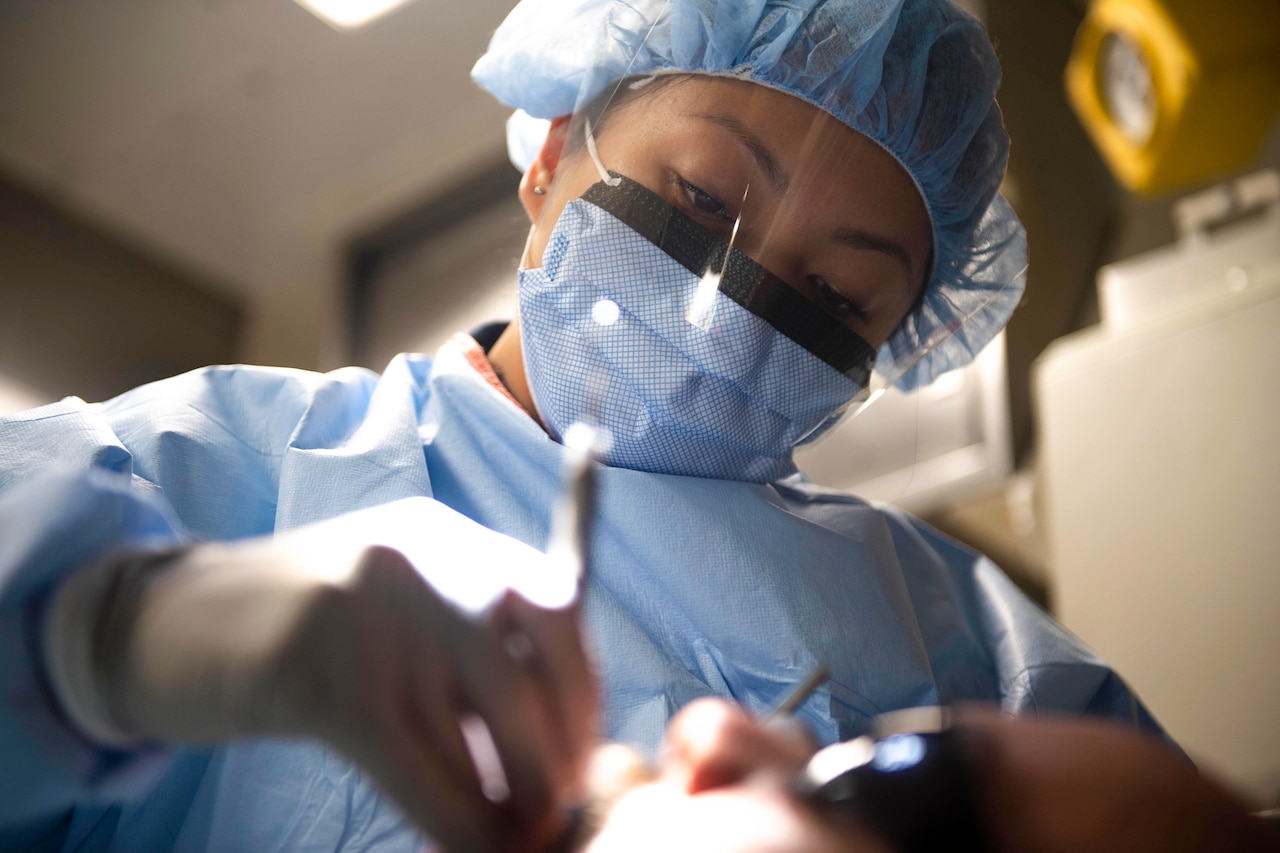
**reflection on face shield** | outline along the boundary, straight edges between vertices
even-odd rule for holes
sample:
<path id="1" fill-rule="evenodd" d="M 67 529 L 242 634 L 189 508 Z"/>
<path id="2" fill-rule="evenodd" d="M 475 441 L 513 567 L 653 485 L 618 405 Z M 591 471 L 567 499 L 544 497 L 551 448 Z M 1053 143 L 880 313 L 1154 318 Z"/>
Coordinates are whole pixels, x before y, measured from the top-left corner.
<path id="1" fill-rule="evenodd" d="M 615 186 L 602 181 L 565 206 L 544 251 L 542 267 L 520 272 L 520 306 L 526 365 L 533 397 L 549 428 L 558 437 L 575 421 L 588 419 L 609 430 L 612 443 L 604 458 L 616 466 L 659 472 L 769 482 L 794 471 L 789 450 L 864 389 L 876 354 L 869 344 L 763 268 L 630 179 L 619 176 Z M 689 312 L 709 274 L 719 284 L 712 300 L 692 319 Z M 605 301 L 617 306 L 607 326 L 596 321 Z"/>

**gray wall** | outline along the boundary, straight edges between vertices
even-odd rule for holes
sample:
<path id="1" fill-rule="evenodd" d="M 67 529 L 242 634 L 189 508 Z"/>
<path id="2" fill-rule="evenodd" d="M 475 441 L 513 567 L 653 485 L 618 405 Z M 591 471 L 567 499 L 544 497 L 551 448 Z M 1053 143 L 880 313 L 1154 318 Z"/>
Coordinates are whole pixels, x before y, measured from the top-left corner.
<path id="1" fill-rule="evenodd" d="M 68 214 L 27 188 L 0 174 L 0 409 L 13 409 L 74 394 L 93 401 L 107 398 L 138 384 L 199 366 L 233 359 L 243 322 L 243 311 L 196 276 L 154 258 L 94 224 Z"/>

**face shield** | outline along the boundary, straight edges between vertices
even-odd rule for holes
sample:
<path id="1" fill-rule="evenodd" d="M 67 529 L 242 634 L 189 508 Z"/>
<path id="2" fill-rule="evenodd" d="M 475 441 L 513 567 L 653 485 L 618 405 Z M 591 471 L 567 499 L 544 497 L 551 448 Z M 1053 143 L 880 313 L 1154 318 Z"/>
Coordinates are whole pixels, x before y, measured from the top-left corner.
<path id="1" fill-rule="evenodd" d="M 510 127 L 513 153 L 536 164 L 526 180 L 538 180 L 534 225 L 520 275 L 520 327 L 530 389 L 541 418 L 558 438 L 576 421 L 591 422 L 609 435 L 608 464 L 645 471 L 768 482 L 794 473 L 790 450 L 864 407 L 890 386 L 909 387 L 968 360 L 956 354 L 994 335 L 1019 297 L 1022 274 L 1008 275 L 1007 245 L 1022 235 L 1007 207 L 975 222 L 1002 225 L 1006 233 L 985 235 L 999 270 L 956 298 L 956 256 L 937 220 L 953 213 L 936 203 L 900 154 L 795 89 L 756 77 L 756 66 L 732 73 L 665 67 L 601 82 L 615 66 L 644 67 L 683 4 L 655 3 L 646 26 L 634 22 L 628 37 L 617 36 L 618 18 L 605 15 L 605 35 L 582 40 L 602 50 L 596 58 L 574 57 L 584 66 L 569 122 L 549 126 L 518 113 Z M 624 46 L 632 55 L 620 64 L 617 54 Z"/>

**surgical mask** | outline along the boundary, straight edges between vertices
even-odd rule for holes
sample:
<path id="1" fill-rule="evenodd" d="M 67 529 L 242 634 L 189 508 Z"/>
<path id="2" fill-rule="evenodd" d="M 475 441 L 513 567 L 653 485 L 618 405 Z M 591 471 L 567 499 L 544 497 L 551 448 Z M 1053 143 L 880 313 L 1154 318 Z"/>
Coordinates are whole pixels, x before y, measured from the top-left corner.
<path id="1" fill-rule="evenodd" d="M 586 421 L 607 429 L 611 442 L 602 459 L 610 465 L 654 472 L 770 483 L 795 471 L 790 451 L 864 390 L 877 353 L 866 341 L 749 258 L 635 182 L 614 174 L 565 206 L 549 238 L 540 268 L 519 271 L 519 301 L 525 364 L 533 399 L 548 429 L 558 439 L 576 421 Z"/>

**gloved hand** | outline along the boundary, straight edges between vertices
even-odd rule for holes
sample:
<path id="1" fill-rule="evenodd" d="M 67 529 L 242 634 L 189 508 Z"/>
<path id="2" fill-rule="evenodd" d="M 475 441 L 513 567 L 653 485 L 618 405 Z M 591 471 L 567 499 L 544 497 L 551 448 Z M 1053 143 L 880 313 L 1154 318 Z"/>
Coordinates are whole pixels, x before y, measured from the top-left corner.
<path id="1" fill-rule="evenodd" d="M 447 849 L 513 849 L 518 843 L 536 845 L 561 831 L 560 805 L 573 796 L 596 732 L 596 690 L 579 634 L 576 599 L 562 607 L 541 607 L 508 590 L 471 615 L 445 601 L 401 552 L 320 525 L 270 539 L 196 546 L 167 560 L 117 560 L 80 572 L 58 590 L 47 626 L 47 657 L 54 682 L 72 717 L 91 734 L 105 740 L 151 739 L 207 742 L 248 735 L 298 735 L 322 738 L 355 761 L 417 822 Z M 542 554 L 431 502 L 430 552 L 454 575 L 500 577 L 507 567 L 530 576 L 550 569 Z"/>

